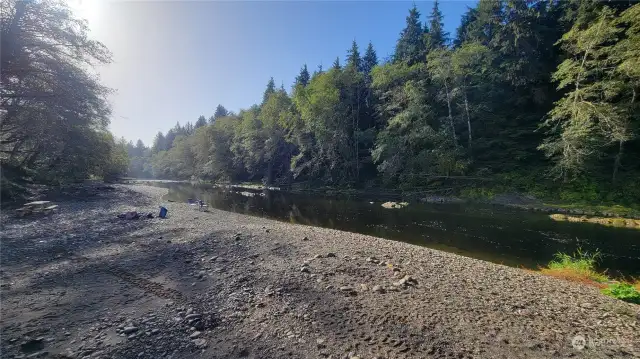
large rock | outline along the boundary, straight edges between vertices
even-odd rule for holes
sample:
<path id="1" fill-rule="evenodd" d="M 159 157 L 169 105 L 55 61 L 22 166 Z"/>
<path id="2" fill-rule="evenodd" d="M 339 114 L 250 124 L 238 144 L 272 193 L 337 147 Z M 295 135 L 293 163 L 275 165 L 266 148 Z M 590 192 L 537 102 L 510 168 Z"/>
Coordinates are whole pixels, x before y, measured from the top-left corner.
<path id="1" fill-rule="evenodd" d="M 384 208 L 391 209 L 397 209 L 402 208 L 408 206 L 409 203 L 407 202 L 386 202 L 382 204 L 383 209 Z"/>

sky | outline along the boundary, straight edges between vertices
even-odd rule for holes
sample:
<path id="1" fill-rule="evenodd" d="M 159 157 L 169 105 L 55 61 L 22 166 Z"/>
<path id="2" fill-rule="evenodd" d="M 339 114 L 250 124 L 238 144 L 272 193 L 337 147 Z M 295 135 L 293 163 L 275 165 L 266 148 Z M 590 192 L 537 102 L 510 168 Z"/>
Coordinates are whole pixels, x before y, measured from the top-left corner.
<path id="1" fill-rule="evenodd" d="M 116 91 L 110 98 L 113 112 L 110 128 L 114 135 L 134 141 L 141 138 L 146 145 L 151 145 L 157 131 L 165 132 L 178 123 L 195 122 L 200 115 L 211 116 L 219 103 L 234 112 L 259 102 L 270 77 L 289 91 L 302 65 L 306 63 L 311 73 L 320 63 L 326 70 L 338 55 L 343 63 L 353 40 L 357 41 L 362 54 L 370 41 L 382 60 L 392 54 L 412 2 L 395 1 L 171 1 L 67 0 L 77 15 L 89 21 L 90 37 L 105 44 L 113 54 L 113 62 L 97 69 L 103 83 Z M 463 13 L 476 1 L 441 1 L 439 5 L 444 17 L 445 30 L 453 36 Z M 415 2 L 425 22 L 433 6 L 432 1 Z"/>

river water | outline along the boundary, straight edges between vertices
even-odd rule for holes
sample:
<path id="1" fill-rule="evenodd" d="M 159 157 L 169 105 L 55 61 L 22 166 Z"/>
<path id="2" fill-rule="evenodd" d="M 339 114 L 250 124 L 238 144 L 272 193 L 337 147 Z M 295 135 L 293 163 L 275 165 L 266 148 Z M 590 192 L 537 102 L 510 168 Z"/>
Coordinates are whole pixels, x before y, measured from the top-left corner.
<path id="1" fill-rule="evenodd" d="M 386 209 L 381 206 L 382 202 L 359 198 L 334 198 L 315 195 L 266 190 L 253 190 L 184 183 L 147 182 L 153 185 L 168 188 L 167 200 L 185 202 L 190 198 L 203 200 L 212 208 L 295 223 L 344 230 L 405 242 L 507 265 L 535 269 L 549 262 L 557 252 L 572 253 L 579 248 L 588 252 L 598 250 L 603 254 L 598 267 L 612 276 L 640 276 L 640 231 L 636 229 L 607 227 L 589 223 L 558 222 L 549 218 L 547 214 L 519 210 L 496 205 L 460 204 L 422 204 L 412 203 L 401 209 Z"/>

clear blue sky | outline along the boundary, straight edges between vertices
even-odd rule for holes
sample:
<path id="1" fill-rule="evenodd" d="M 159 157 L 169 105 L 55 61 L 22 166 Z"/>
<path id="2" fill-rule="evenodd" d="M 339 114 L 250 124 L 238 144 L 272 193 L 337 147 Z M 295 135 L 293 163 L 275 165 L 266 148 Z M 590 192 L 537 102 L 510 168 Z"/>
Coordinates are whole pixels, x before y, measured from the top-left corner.
<path id="1" fill-rule="evenodd" d="M 104 43 L 114 54 L 114 63 L 98 70 L 105 84 L 118 92 L 112 96 L 113 114 L 111 129 L 114 134 L 134 141 L 140 138 L 149 146 L 158 130 L 165 132 L 177 123 L 195 122 L 200 115 L 211 116 L 218 103 L 235 112 L 260 101 L 268 78 L 273 76 L 278 87 L 282 82 L 288 91 L 301 66 L 306 63 L 312 72 L 320 63 L 327 69 L 338 55 L 342 62 L 354 38 L 362 51 L 371 40 L 381 60 L 391 55 L 412 2 L 397 1 L 311 2 L 284 2 L 148 1 L 117 1 L 83 0 L 69 0 L 80 15 L 88 19 L 92 37 Z M 440 1 L 440 7 L 445 19 L 445 29 L 453 36 L 463 13 L 476 1 Z M 425 22 L 431 10 L 433 2 L 415 2 Z"/>

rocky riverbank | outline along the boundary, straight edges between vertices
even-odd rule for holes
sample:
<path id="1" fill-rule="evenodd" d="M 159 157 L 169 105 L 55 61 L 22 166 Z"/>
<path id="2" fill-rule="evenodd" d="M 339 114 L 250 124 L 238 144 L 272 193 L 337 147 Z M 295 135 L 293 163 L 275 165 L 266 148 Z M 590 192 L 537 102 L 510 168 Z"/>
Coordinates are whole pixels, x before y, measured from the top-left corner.
<path id="1" fill-rule="evenodd" d="M 291 224 L 216 210 L 202 213 L 183 203 L 166 203 L 170 217 L 132 220 L 117 219 L 118 212 L 156 210 L 167 190 L 148 186 L 114 186 L 114 190 L 102 191 L 87 199 L 68 198 L 59 202 L 60 212 L 49 217 L 16 219 L 3 214 L 2 263 L 2 357 L 139 358 L 354 358 L 540 358 L 573 357 L 607 358 L 640 357 L 640 307 L 601 295 L 598 290 L 529 272 L 420 247 L 352 233 Z M 585 348 L 579 338 L 586 338 Z"/>
<path id="2" fill-rule="evenodd" d="M 597 217 L 615 219 L 640 219 L 640 213 L 636 210 L 619 206 L 585 206 L 575 205 L 571 206 L 556 204 L 546 204 L 532 196 L 517 193 L 511 194 L 499 194 L 492 197 L 469 198 L 452 196 L 427 196 L 420 199 L 420 202 L 427 203 L 455 203 L 476 202 L 515 208 L 523 210 L 553 214 L 557 214 L 576 215 L 597 218 Z"/>

